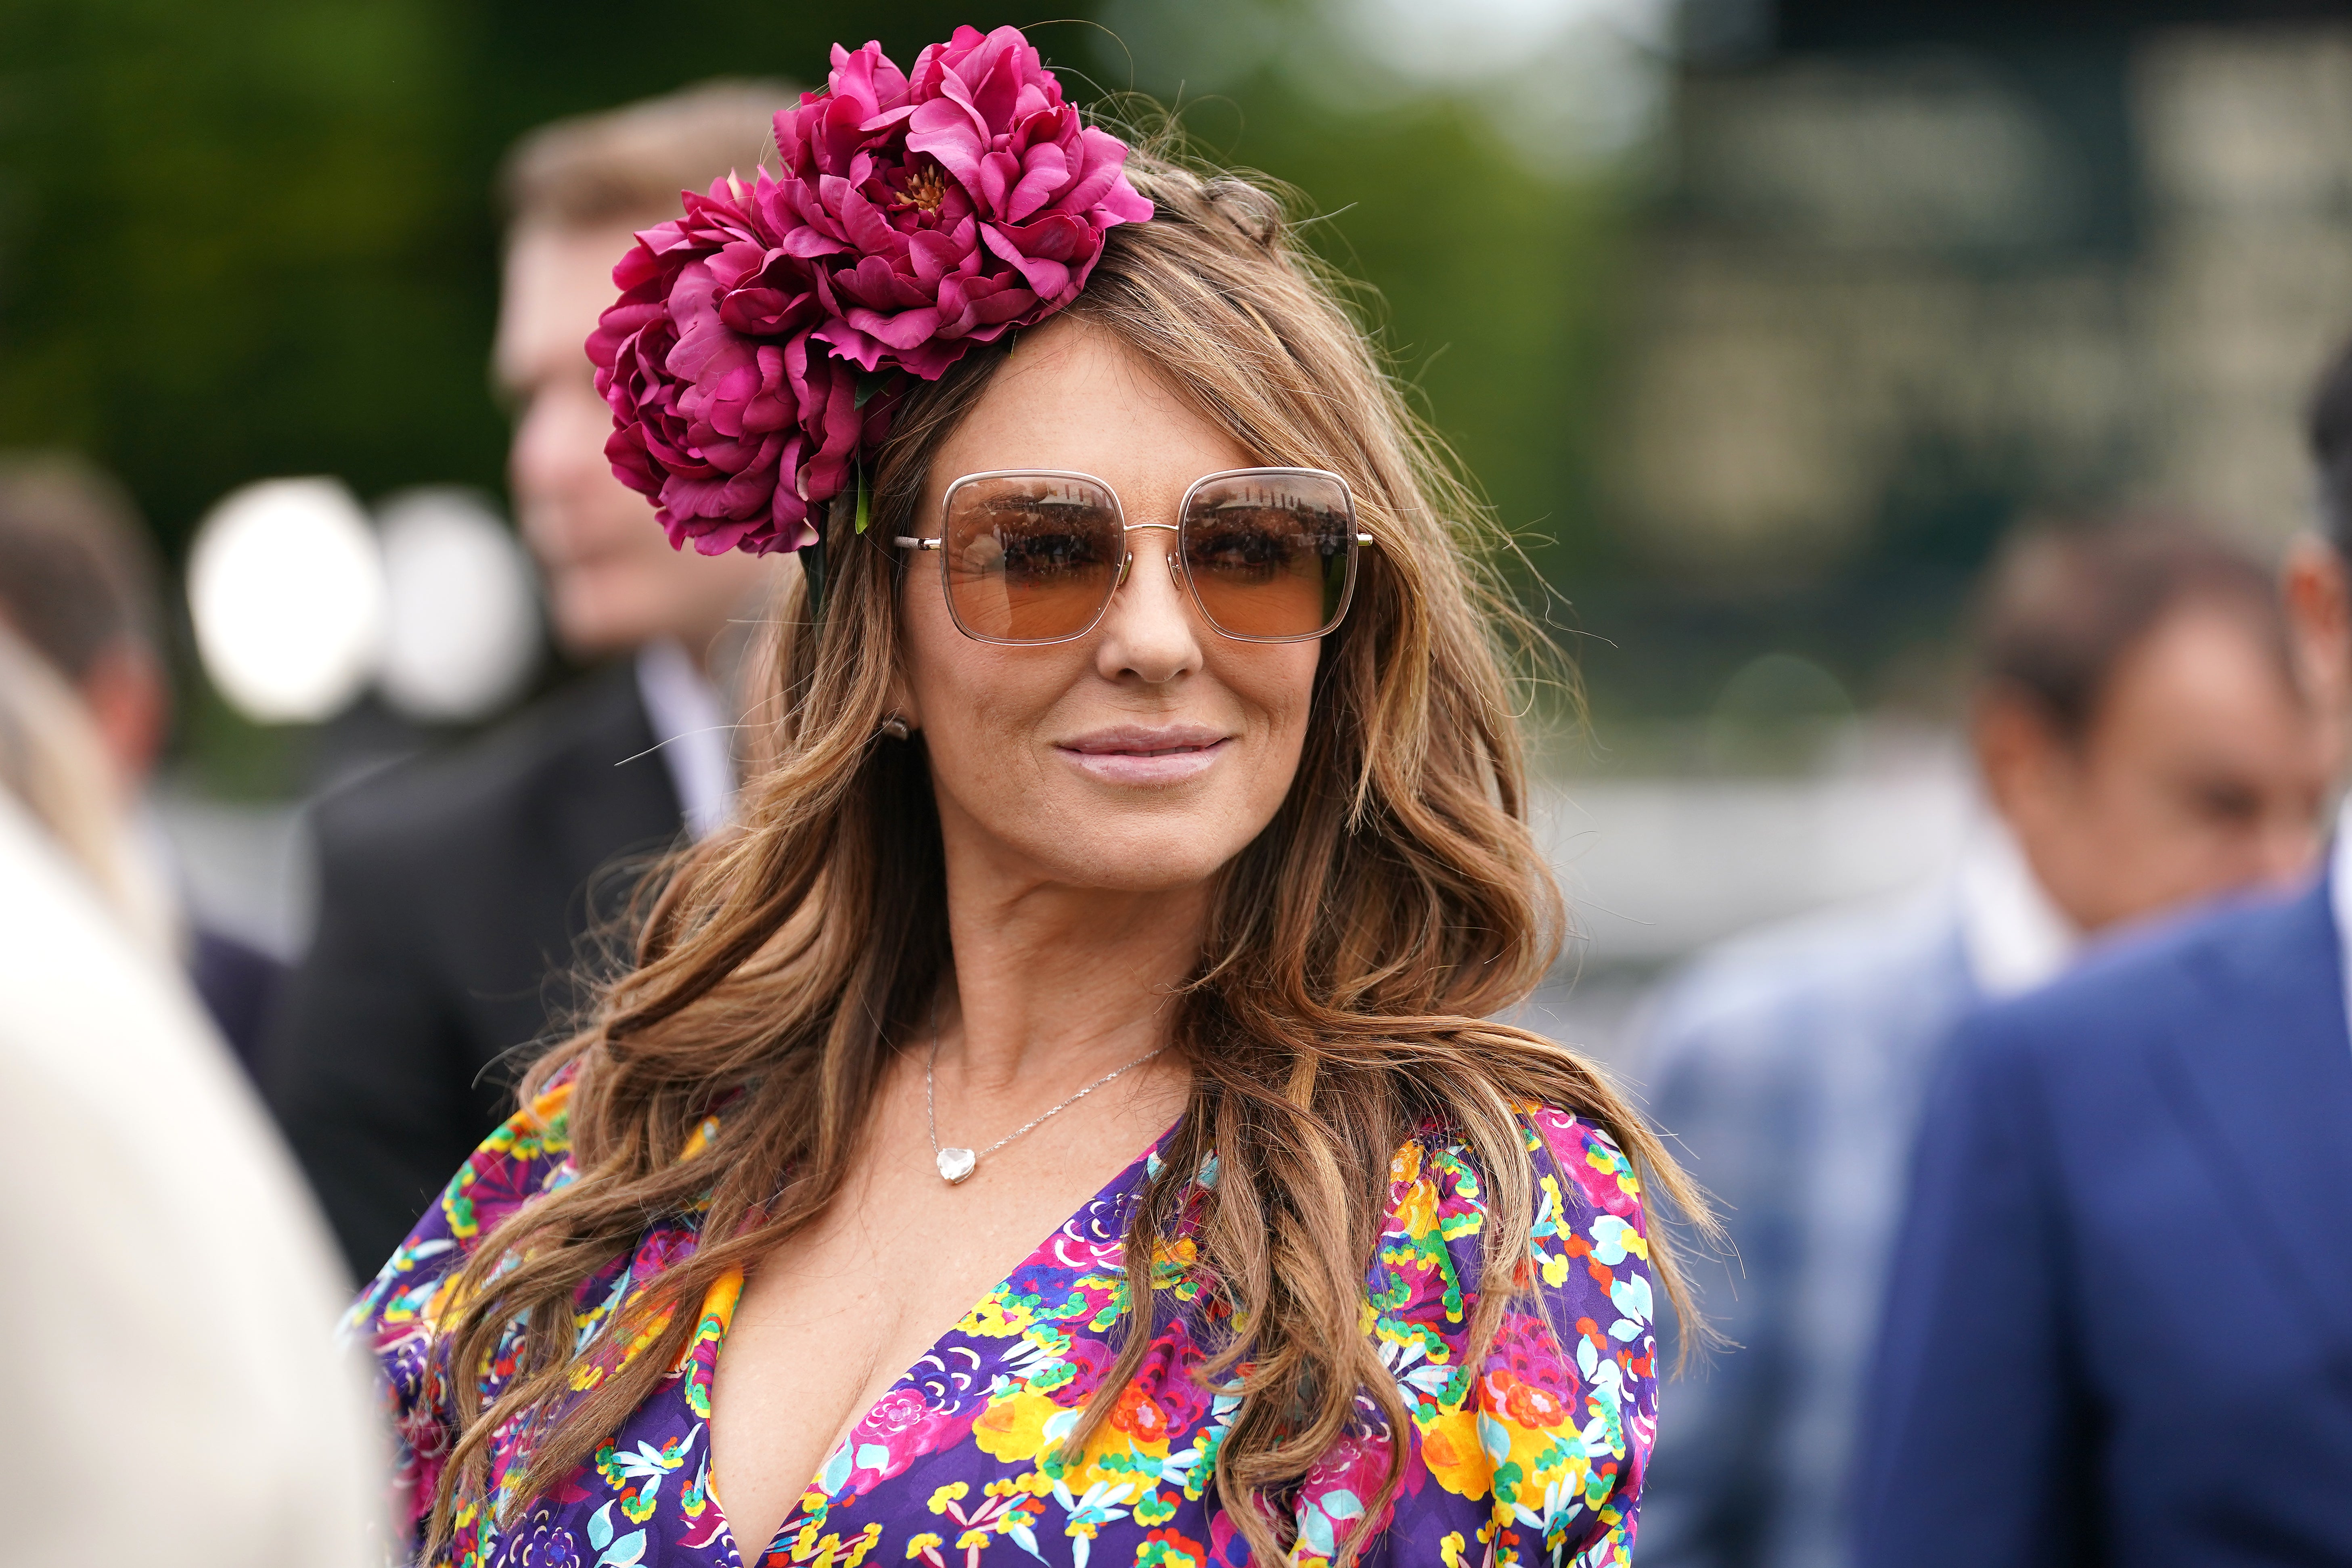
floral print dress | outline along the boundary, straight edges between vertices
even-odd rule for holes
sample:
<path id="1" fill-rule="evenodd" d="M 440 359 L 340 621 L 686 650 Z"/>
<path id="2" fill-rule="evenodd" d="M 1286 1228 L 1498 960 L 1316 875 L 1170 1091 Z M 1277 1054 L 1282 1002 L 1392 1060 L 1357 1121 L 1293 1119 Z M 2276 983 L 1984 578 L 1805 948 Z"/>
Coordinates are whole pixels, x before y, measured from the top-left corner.
<path id="1" fill-rule="evenodd" d="M 1194 1382 L 1216 1309 L 1186 1270 L 1192 1246 L 1181 1233 L 1163 1242 L 1150 1352 L 1081 1455 L 1062 1447 L 1114 1357 L 1127 1296 L 1122 1240 L 1129 1204 L 1158 1163 L 1147 1151 L 1045 1240 L 893 1385 L 841 1441 L 765 1550 L 751 1554 L 728 1531 L 707 1444 L 712 1380 L 742 1279 L 731 1274 L 709 1291 L 693 1337 L 657 1389 L 592 1458 L 547 1497 L 518 1500 L 520 1458 L 503 1433 L 493 1447 L 488 1495 L 460 1495 L 453 1541 L 434 1568 L 839 1568 L 919 1563 L 933 1568 L 1245 1568 L 1247 1544 L 1213 1501 L 1213 1462 L 1236 1404 Z M 1627 1160 L 1601 1131 L 1576 1117 L 1530 1105 L 1520 1115 L 1538 1177 L 1534 1240 L 1496 1343 L 1476 1367 L 1461 1361 L 1476 1298 L 1488 1198 L 1463 1147 L 1429 1134 L 1394 1154 L 1384 1232 L 1365 1283 L 1363 1319 L 1411 1415 L 1403 1483 L 1361 1560 L 1371 1565 L 1627 1564 L 1655 1415 L 1653 1294 L 1639 1186 Z M 414 1533 L 456 1436 L 446 1363 L 434 1334 L 457 1270 L 505 1214 L 570 1180 L 564 1085 L 560 1082 L 486 1141 L 357 1302 L 350 1323 L 382 1364 L 400 1442 L 401 1517 Z M 1294 1564 L 1326 1568 L 1380 1489 L 1389 1440 L 1367 1399 L 1362 1422 L 1293 1491 Z M 654 1224 L 631 1256 L 583 1285 L 575 1300 L 578 1342 L 584 1352 L 698 1239 L 698 1214 Z M 583 1356 L 572 1381 L 582 1391 L 650 1342 L 659 1330 Z M 482 1384 L 493 1394 L 512 1358 L 501 1352 Z M 688 1157 L 718 1131 L 713 1120 L 698 1131 Z"/>

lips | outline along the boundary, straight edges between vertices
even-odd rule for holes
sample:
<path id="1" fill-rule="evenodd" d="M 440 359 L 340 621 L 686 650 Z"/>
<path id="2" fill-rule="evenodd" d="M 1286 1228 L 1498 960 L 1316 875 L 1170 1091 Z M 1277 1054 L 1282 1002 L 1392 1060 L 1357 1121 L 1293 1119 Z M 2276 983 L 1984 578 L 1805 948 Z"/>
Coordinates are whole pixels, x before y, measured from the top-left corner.
<path id="1" fill-rule="evenodd" d="M 1201 725 L 1131 726 L 1110 727 L 1057 743 L 1056 749 L 1082 772 L 1104 783 L 1134 786 L 1166 785 L 1184 782 L 1205 773 L 1232 744 L 1233 737 L 1222 731 Z"/>

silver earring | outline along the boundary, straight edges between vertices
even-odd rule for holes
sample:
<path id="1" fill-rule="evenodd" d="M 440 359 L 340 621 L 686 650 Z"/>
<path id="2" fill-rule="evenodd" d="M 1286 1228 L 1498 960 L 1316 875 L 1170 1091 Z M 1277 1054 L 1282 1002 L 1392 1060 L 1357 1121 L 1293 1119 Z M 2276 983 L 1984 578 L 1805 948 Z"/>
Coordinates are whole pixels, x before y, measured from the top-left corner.
<path id="1" fill-rule="evenodd" d="M 906 741 L 910 737 L 911 728 L 906 719 L 894 710 L 883 719 L 878 727 L 881 733 L 898 741 Z"/>

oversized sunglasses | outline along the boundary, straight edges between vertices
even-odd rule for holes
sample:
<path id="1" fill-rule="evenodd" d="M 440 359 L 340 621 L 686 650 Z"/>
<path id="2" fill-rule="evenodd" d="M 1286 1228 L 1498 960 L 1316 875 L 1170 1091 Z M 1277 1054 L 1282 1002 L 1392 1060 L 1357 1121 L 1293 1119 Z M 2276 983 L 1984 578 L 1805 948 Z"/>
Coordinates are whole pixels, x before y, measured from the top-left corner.
<path id="1" fill-rule="evenodd" d="M 1309 640 L 1327 635 L 1343 619 L 1352 594 L 1360 548 L 1372 539 L 1357 531 L 1350 491 L 1338 474 L 1309 468 L 1265 468 L 1222 471 L 1197 479 L 1185 492 L 1173 522 L 1126 522 L 1118 498 L 1108 482 L 1079 472 L 1003 469 L 964 476 L 947 487 L 939 537 L 897 537 L 898 547 L 940 552 L 947 604 L 959 630 L 978 641 L 1013 645 L 1050 644 L 1083 637 L 1099 623 L 1133 563 L 1127 535 L 1140 529 L 1164 529 L 1178 535 L 1169 565 L 1213 630 L 1231 639 L 1265 643 Z"/>

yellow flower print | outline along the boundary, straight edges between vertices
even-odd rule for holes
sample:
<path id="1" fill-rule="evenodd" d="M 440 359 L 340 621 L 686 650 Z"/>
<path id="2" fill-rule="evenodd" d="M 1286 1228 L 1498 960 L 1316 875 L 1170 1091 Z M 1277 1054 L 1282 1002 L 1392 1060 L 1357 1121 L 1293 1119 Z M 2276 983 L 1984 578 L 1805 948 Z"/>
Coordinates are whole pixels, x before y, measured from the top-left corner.
<path id="1" fill-rule="evenodd" d="M 913 1537 L 908 1543 L 906 1557 L 910 1561 L 930 1552 L 935 1551 L 942 1545 L 942 1538 L 936 1533 L 923 1532 Z"/>
<path id="2" fill-rule="evenodd" d="M 1586 1161 L 1588 1164 L 1597 1171 L 1614 1175 L 1621 1191 L 1637 1199 L 1642 1194 L 1642 1185 L 1629 1161 L 1611 1144 L 1595 1138 L 1587 1139 Z"/>
<path id="3" fill-rule="evenodd" d="M 1050 1323 L 1036 1323 L 1025 1330 L 1022 1335 L 1024 1342 L 1048 1355 L 1058 1359 L 1066 1355 L 1075 1342 L 1072 1336 Z"/>
<path id="4" fill-rule="evenodd" d="M 814 1568 L 856 1568 L 879 1542 L 883 1526 L 878 1522 L 869 1522 L 861 1532 L 845 1542 L 836 1536 L 827 1535 L 819 1544 L 818 1553 L 813 1561 Z"/>
<path id="5" fill-rule="evenodd" d="M 1408 1142 L 1392 1160 L 1391 1184 L 1399 1192 L 1396 1208 L 1388 1224 L 1390 1230 L 1408 1236 L 1433 1235 L 1439 1229 L 1438 1194 L 1435 1184 L 1423 1176 L 1422 1150 L 1418 1142 Z"/>
<path id="6" fill-rule="evenodd" d="M 1564 1206 L 1559 1182 L 1553 1174 L 1546 1173 L 1538 1178 L 1541 1196 L 1536 1230 L 1530 1238 L 1530 1250 L 1539 1264 L 1543 1281 L 1547 1286 L 1557 1289 L 1564 1285 L 1569 1278 L 1570 1259 L 1565 1251 L 1548 1250 L 1540 1244 L 1544 1234 L 1559 1235 Z"/>
<path id="7" fill-rule="evenodd" d="M 969 1486 L 966 1482 L 958 1481 L 940 1486 L 932 1492 L 928 1502 L 928 1510 L 936 1514 L 946 1513 L 949 1503 L 960 1501 L 969 1494 Z"/>
<path id="8" fill-rule="evenodd" d="M 731 1323 L 731 1318 L 745 1286 L 745 1274 L 740 1268 L 724 1273 L 706 1292 L 695 1331 L 682 1347 L 671 1375 L 685 1375 L 684 1390 L 688 1406 L 699 1418 L 709 1420 L 710 1386 L 718 1353 Z"/>
<path id="9" fill-rule="evenodd" d="M 1483 1498 L 1489 1493 L 1493 1468 L 1479 1441 L 1475 1409 L 1455 1408 L 1419 1425 L 1422 1436 L 1422 1458 L 1444 1489 L 1465 1498 Z"/>
<path id="10" fill-rule="evenodd" d="M 544 1141 L 551 1149 L 568 1150 L 568 1102 L 572 1093 L 573 1079 L 567 1075 L 550 1086 L 532 1100 L 526 1113 L 531 1123 L 544 1134 Z"/>
<path id="11" fill-rule="evenodd" d="M 1055 1483 L 1040 1470 L 1032 1470 L 1017 1477 L 986 1482 L 984 1489 L 985 1495 L 992 1498 L 1027 1495 L 1042 1498 L 1053 1494 Z"/>
<path id="12" fill-rule="evenodd" d="M 972 1308 L 957 1326 L 957 1331 L 979 1337 L 1002 1338 L 1019 1334 L 1034 1321 L 1034 1313 L 1027 1302 L 1013 1297 L 1009 1287 L 1000 1286 Z"/>
<path id="13" fill-rule="evenodd" d="M 1451 1531 L 1444 1535 L 1440 1542 L 1443 1568 L 1464 1568 L 1463 1552 L 1465 1541 L 1460 1531 Z"/>
<path id="14" fill-rule="evenodd" d="M 972 1429 L 974 1440 L 987 1454 L 1011 1464 L 1036 1459 L 1049 1443 L 1056 1443 L 1074 1427 L 1079 1413 L 1063 1408 L 1045 1396 L 1022 1388 L 995 1397 L 977 1419 Z"/>
<path id="15" fill-rule="evenodd" d="M 671 1308 L 666 1306 L 644 1320 L 644 1326 L 615 1359 L 609 1356 L 584 1358 L 575 1364 L 570 1377 L 571 1387 L 576 1392 L 586 1392 L 598 1386 L 608 1373 L 625 1365 L 658 1339 L 670 1321 Z"/>
<path id="16" fill-rule="evenodd" d="M 1157 1291 L 1195 1283 L 1190 1278 L 1199 1259 L 1196 1241 L 1189 1235 L 1171 1238 L 1162 1237 L 1154 1243 L 1152 1285 Z M 1189 1298 L 1191 1291 L 1180 1288 L 1179 1296 Z"/>

